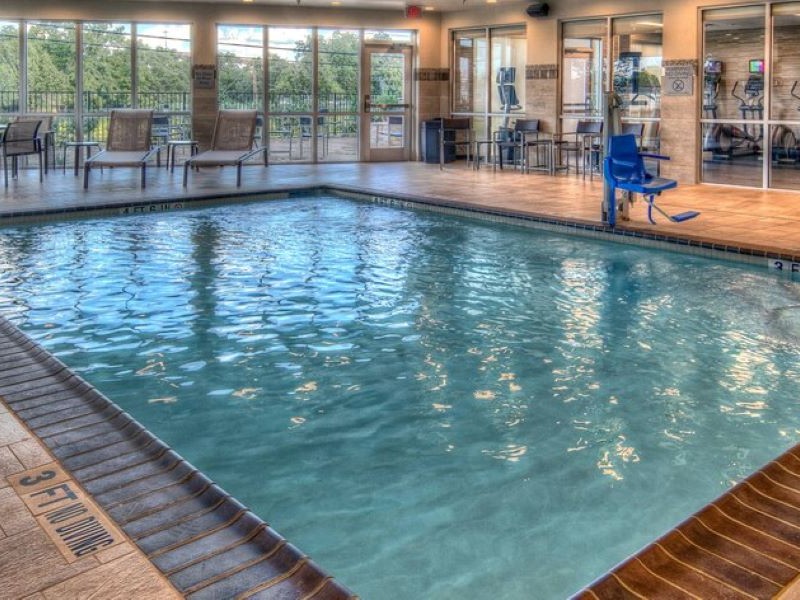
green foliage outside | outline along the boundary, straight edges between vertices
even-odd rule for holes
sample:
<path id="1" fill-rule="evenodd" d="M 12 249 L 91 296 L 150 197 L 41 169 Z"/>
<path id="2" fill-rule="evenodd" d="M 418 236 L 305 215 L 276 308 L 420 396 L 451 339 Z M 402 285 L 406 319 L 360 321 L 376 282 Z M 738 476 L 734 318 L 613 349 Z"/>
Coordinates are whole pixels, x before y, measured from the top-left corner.
<path id="1" fill-rule="evenodd" d="M 55 24 L 33 23 L 28 26 L 28 94 L 27 103 L 19 100 L 19 47 L 18 24 L 0 23 L 0 113 L 21 113 L 75 114 L 76 65 L 75 26 L 70 23 Z M 83 27 L 83 111 L 91 113 L 105 113 L 112 108 L 132 107 L 131 35 L 129 26 L 108 23 L 90 23 Z M 190 57 L 166 46 L 156 48 L 140 43 L 137 49 L 138 63 L 138 106 L 163 111 L 188 111 L 190 107 Z M 84 125 L 88 139 L 105 139 L 107 117 L 88 117 Z M 69 116 L 54 119 L 58 139 L 74 138 L 75 124 Z"/>

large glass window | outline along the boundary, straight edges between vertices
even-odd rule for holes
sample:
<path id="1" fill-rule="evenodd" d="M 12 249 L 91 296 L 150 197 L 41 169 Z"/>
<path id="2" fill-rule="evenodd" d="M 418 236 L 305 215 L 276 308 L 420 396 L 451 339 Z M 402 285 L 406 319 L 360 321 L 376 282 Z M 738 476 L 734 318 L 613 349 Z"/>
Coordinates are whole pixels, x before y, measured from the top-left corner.
<path id="1" fill-rule="evenodd" d="M 138 107 L 154 109 L 158 120 L 153 124 L 157 142 L 162 142 L 170 138 L 190 138 L 191 98 L 191 28 L 189 24 L 151 23 L 136 25 L 137 70 L 137 86 L 136 103 Z"/>
<path id="2" fill-rule="evenodd" d="M 221 25 L 217 28 L 218 36 L 217 50 L 219 107 L 223 109 L 252 109 L 263 110 L 264 87 L 263 44 L 264 29 L 260 27 Z"/>
<path id="3" fill-rule="evenodd" d="M 765 60 L 765 6 L 754 6 L 703 11 L 703 95 L 702 142 L 702 181 L 707 182 L 761 187 L 763 180 L 763 158 L 765 123 L 764 85 L 766 65 Z"/>
<path id="4" fill-rule="evenodd" d="M 452 111 L 454 115 L 472 117 L 473 129 L 478 139 L 488 139 L 492 131 L 509 125 L 510 116 L 525 118 L 525 75 L 526 29 L 520 25 L 512 27 L 487 28 L 455 31 L 452 38 L 452 70 L 453 74 L 452 93 Z"/>
<path id="5" fill-rule="evenodd" d="M 67 22 L 28 22 L 27 27 L 27 98 L 22 112 L 54 115 L 52 126 L 58 139 L 74 137 L 76 122 L 76 24 Z"/>
<path id="6" fill-rule="evenodd" d="M 488 74 L 488 42 L 485 29 L 480 30 L 455 32 L 453 42 L 453 113 L 482 113 L 486 111 L 486 85 Z"/>
<path id="7" fill-rule="evenodd" d="M 20 108 L 19 90 L 20 86 L 20 72 L 19 23 L 0 21 L 0 118 L 5 121 L 10 114 L 19 112 Z"/>
<path id="8" fill-rule="evenodd" d="M 798 39 L 800 39 L 800 2 L 783 4 L 773 5 L 772 34 L 772 86 L 770 90 L 771 118 L 774 121 L 770 127 L 771 153 L 771 169 L 769 186 L 787 189 L 800 189 L 800 55 L 798 51 Z"/>
<path id="9" fill-rule="evenodd" d="M 660 117 L 662 49 L 662 20 L 660 14 L 612 19 L 612 41 L 613 89 L 623 99 L 623 118 L 636 119 L 651 119 Z"/>
<path id="10" fill-rule="evenodd" d="M 357 124 L 359 80 L 360 76 L 360 36 L 357 30 L 337 30 L 319 29 L 318 34 L 318 129 L 317 160 L 350 161 L 358 159 L 358 129 Z"/>
<path id="11" fill-rule="evenodd" d="M 580 119 L 602 117 L 602 96 L 605 88 L 606 72 L 606 58 L 605 54 L 608 29 L 607 19 L 563 23 L 562 33 L 562 119 L 568 122 L 561 125 L 564 131 L 574 131 L 574 124 Z"/>
<path id="12" fill-rule="evenodd" d="M 269 109 L 271 113 L 290 113 L 307 112 L 312 110 L 312 29 L 277 28 L 271 27 L 268 34 L 269 44 Z"/>
<path id="13" fill-rule="evenodd" d="M 577 131 L 579 121 L 598 121 L 602 119 L 603 94 L 610 88 L 621 97 L 621 118 L 636 133 L 640 145 L 651 150 L 659 147 L 659 128 L 661 93 L 660 85 L 662 58 L 662 16 L 658 14 L 641 15 L 565 22 L 562 26 L 562 47 L 561 130 L 565 132 Z"/>
<path id="14" fill-rule="evenodd" d="M 89 139 L 105 139 L 107 132 L 106 128 L 108 111 L 114 108 L 132 107 L 132 96 L 131 25 L 120 23 L 85 23 L 82 30 L 83 40 L 83 94 L 82 102 L 84 135 Z"/>

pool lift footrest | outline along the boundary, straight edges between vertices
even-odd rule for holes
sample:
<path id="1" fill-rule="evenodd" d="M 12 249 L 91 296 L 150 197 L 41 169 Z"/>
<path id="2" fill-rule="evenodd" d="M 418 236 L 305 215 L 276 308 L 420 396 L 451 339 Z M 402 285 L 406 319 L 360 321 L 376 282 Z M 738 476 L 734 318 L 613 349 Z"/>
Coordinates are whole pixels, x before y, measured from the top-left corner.
<path id="1" fill-rule="evenodd" d="M 650 195 L 646 197 L 648 204 L 648 210 L 647 215 L 648 219 L 651 224 L 657 224 L 652 215 L 652 210 L 654 209 L 672 222 L 679 223 L 692 219 L 700 215 L 700 211 L 687 211 L 673 215 L 668 214 L 655 203 L 655 195 Z"/>

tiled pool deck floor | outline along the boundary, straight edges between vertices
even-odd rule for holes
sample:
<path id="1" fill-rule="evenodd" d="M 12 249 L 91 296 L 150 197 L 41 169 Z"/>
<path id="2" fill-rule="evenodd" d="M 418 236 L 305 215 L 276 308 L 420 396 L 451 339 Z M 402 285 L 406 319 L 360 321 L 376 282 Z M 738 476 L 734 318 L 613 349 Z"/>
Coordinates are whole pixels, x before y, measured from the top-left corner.
<path id="1" fill-rule="evenodd" d="M 0 512 L 0 591 L 3 598 L 104 598 L 235 597 L 234 588 L 253 598 L 340 598 L 348 593 L 292 548 L 283 544 L 264 562 L 266 544 L 275 544 L 270 529 L 215 495 L 208 509 L 190 503 L 215 494 L 181 458 L 138 437 L 136 424 L 121 424 L 122 417 L 95 400 L 80 405 L 69 375 L 54 383 L 37 382 L 26 374 L 44 364 L 29 343 L 0 322 Z M 800 597 L 800 502 L 800 449 L 795 447 L 582 593 L 581 598 L 741 598 Z M 435 164 L 392 163 L 374 164 L 252 166 L 245 169 L 243 193 L 276 192 L 329 186 L 376 195 L 420 200 L 599 228 L 601 182 L 575 177 L 471 170 L 452 164 L 442 173 Z M 670 213 L 699 209 L 703 215 L 688 223 L 649 225 L 640 202 L 620 230 L 711 248 L 800 261 L 800 193 L 770 192 L 703 186 L 682 186 L 659 202 Z M 31 171 L 0 193 L 0 226 L 23 214 L 37 221 L 49 213 L 143 203 L 173 203 L 195 198 L 235 194 L 234 169 L 211 169 L 193 174 L 188 189 L 182 189 L 180 173 L 150 169 L 147 190 L 138 189 L 138 173 L 129 168 L 94 174 L 88 193 L 71 173 L 51 173 L 42 185 Z M 40 500 L 73 492 L 102 530 L 83 531 L 76 515 L 58 513 Z M 188 505 L 158 496 L 151 501 L 171 507 L 162 519 L 149 509 L 147 492 L 171 489 L 171 477 L 198 486 Z M 240 523 L 248 532 L 209 555 L 196 541 L 225 534 Z M 285 570 L 261 585 L 248 582 L 249 574 L 277 561 Z M 75 540 L 89 546 L 95 534 L 107 545 L 76 558 Z M 157 483 L 153 490 L 135 488 L 139 480 Z M 142 462 L 134 458 L 133 449 L 148 456 Z M 44 472 L 53 473 L 46 482 L 35 479 Z"/>

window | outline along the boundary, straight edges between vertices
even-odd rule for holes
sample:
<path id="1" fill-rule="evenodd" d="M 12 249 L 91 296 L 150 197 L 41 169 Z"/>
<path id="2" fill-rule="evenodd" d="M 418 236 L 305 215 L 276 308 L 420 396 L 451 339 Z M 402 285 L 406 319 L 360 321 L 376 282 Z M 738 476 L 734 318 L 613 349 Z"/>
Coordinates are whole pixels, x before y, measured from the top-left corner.
<path id="1" fill-rule="evenodd" d="M 612 20 L 612 88 L 622 98 L 623 106 L 622 117 L 630 119 L 651 119 L 660 117 L 662 46 L 662 20 L 660 14 L 634 17 L 616 18 Z"/>
<path id="2" fill-rule="evenodd" d="M 358 96 L 360 73 L 360 36 L 357 30 L 320 29 L 318 33 L 318 116 L 317 120 L 318 130 L 317 159 L 335 161 L 358 160 Z M 332 146 L 331 139 L 336 140 Z"/>
<path id="3" fill-rule="evenodd" d="M 19 112 L 20 108 L 20 99 L 19 95 L 20 83 L 19 60 L 20 56 L 19 35 L 19 24 L 14 22 L 0 21 L 0 117 L 7 121 L 8 115 Z"/>
<path id="4" fill-rule="evenodd" d="M 29 22 L 26 27 L 27 39 L 27 71 L 26 75 L 27 97 L 21 112 L 55 115 L 53 125 L 57 138 L 63 139 L 73 137 L 76 126 L 76 24 L 67 22 Z"/>
<path id="5" fill-rule="evenodd" d="M 191 111 L 191 27 L 187 24 L 153 23 L 136 25 L 137 66 L 136 70 L 137 84 L 136 107 L 153 109 L 159 119 L 166 119 L 165 123 L 153 124 L 158 132 L 154 141 L 162 143 L 173 137 L 186 139 L 190 137 Z"/>
<path id="6" fill-rule="evenodd" d="M 761 187 L 764 176 L 763 154 L 765 126 L 764 82 L 765 74 L 761 68 L 751 69 L 751 61 L 763 61 L 765 57 L 765 6 L 707 10 L 703 14 L 703 105 L 701 135 L 702 181 L 706 182 Z"/>
<path id="7" fill-rule="evenodd" d="M 800 190 L 800 116 L 800 58 L 797 51 L 797 41 L 800 37 L 800 2 L 773 5 L 772 38 L 772 59 L 770 101 L 770 117 L 774 122 L 770 128 L 771 169 L 769 183 L 771 187 Z"/>
<path id="8" fill-rule="evenodd" d="M 606 42 L 608 25 L 606 19 L 563 23 L 562 32 L 562 118 L 575 122 L 580 118 L 602 118 L 602 99 L 606 77 Z M 573 127 L 564 127 L 564 131 L 575 131 Z"/>
<path id="9" fill-rule="evenodd" d="M 638 144 L 652 150 L 658 149 L 661 90 L 660 86 L 662 58 L 662 16 L 658 14 L 641 15 L 565 22 L 562 27 L 562 54 L 561 131 L 575 131 L 580 120 L 602 120 L 603 95 L 606 90 L 612 89 L 621 99 L 621 117 L 625 123 L 640 124 L 642 133 Z"/>
<path id="10" fill-rule="evenodd" d="M 218 30 L 218 43 L 217 50 L 219 105 L 220 109 L 256 109 L 263 112 L 264 86 L 263 51 L 264 45 L 263 41 L 264 31 L 261 27 L 219 25 Z"/>
<path id="11" fill-rule="evenodd" d="M 508 126 L 511 115 L 524 118 L 525 106 L 525 82 L 526 30 L 524 26 L 513 26 L 454 31 L 452 39 L 452 113 L 461 116 L 472 116 L 474 130 L 479 138 L 488 138 L 493 130 Z"/>
<path id="12" fill-rule="evenodd" d="M 131 24 L 119 23 L 85 23 L 82 30 L 83 38 L 83 89 L 82 93 L 83 131 L 86 139 L 103 140 L 107 137 L 108 112 L 115 108 L 125 108 L 133 106 L 132 87 L 132 64 L 131 60 L 132 40 Z"/>

